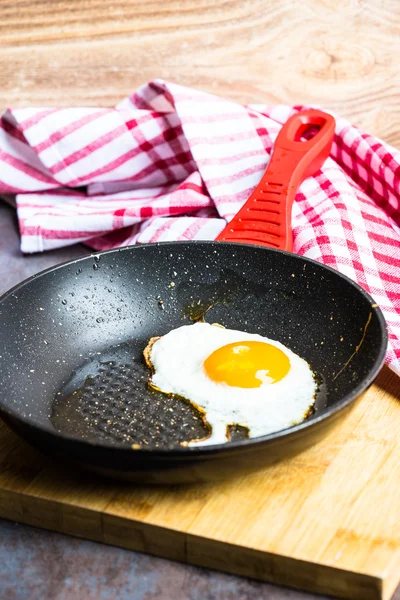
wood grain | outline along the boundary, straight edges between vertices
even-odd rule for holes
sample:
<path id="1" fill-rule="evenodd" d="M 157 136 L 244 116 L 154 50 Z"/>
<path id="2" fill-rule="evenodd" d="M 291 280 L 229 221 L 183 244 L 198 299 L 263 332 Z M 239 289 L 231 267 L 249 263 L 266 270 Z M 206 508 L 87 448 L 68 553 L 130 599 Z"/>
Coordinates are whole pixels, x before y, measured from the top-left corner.
<path id="1" fill-rule="evenodd" d="M 250 476 L 234 478 L 220 483 L 170 487 L 137 486 L 92 478 L 69 469 L 63 469 L 37 453 L 20 440 L 4 425 L 0 425 L 0 516 L 45 528 L 178 560 L 303 589 L 355 600 L 389 600 L 400 580 L 400 448 L 398 440 L 400 425 L 398 377 L 384 367 L 375 384 L 365 395 L 346 421 L 321 443 L 297 457 Z"/>
<path id="2" fill-rule="evenodd" d="M 334 110 L 356 124 L 395 145 L 400 146 L 400 105 L 398 101 L 400 90 L 398 59 L 400 52 L 400 3 L 396 0 L 306 0 L 302 3 L 291 0 L 233 0 L 216 2 L 212 0 L 132 1 L 75 0 L 54 2 L 43 0 L 13 2 L 0 0 L 0 106 L 51 105 L 67 106 L 71 105 L 112 106 L 146 81 L 159 77 L 228 97 L 241 102 L 260 103 L 314 103 Z"/>

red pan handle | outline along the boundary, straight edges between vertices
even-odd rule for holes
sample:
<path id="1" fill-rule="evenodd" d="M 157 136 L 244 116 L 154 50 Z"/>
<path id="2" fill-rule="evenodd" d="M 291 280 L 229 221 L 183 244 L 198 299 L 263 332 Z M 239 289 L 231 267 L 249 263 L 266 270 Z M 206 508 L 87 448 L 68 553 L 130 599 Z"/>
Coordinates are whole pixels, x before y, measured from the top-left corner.
<path id="1" fill-rule="evenodd" d="M 219 235 L 216 239 L 220 241 L 238 242 L 261 245 L 288 251 L 292 250 L 291 214 L 293 201 L 298 188 L 306 178 L 315 174 L 321 167 L 329 155 L 335 131 L 335 121 L 332 116 L 321 111 L 312 109 L 304 111 L 290 117 L 280 130 L 275 143 L 272 155 L 262 179 L 245 204 Z M 318 128 L 318 132 L 310 139 L 301 142 L 302 135 L 312 126 Z"/>

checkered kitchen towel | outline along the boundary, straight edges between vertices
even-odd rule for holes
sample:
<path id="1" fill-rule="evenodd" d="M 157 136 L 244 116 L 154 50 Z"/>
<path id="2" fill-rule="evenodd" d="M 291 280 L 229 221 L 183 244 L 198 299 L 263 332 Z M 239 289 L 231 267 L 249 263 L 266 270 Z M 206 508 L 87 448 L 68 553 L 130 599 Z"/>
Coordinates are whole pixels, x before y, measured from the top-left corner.
<path id="1" fill-rule="evenodd" d="M 142 87 L 114 109 L 82 108 L 57 109 L 43 108 L 10 109 L 3 115 L 0 125 L 0 194 L 13 196 L 16 201 L 23 253 L 32 253 L 82 241 L 97 251 L 137 243 L 184 239 L 214 239 L 245 201 L 263 174 L 275 139 L 281 126 L 291 115 L 306 107 L 243 105 L 157 79 Z M 374 137 L 364 133 L 341 118 L 337 118 L 336 134 L 331 155 L 317 176 L 306 180 L 298 192 L 293 208 L 293 251 L 332 266 L 356 281 L 373 296 L 384 312 L 389 330 L 390 341 L 387 363 L 400 375 L 400 152 Z"/>

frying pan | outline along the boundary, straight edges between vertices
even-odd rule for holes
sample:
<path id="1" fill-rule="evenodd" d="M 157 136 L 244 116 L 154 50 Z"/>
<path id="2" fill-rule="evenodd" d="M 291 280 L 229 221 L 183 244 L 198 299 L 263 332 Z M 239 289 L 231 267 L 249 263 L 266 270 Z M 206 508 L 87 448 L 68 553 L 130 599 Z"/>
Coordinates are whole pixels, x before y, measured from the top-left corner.
<path id="1" fill-rule="evenodd" d="M 290 118 L 280 131 L 267 171 L 251 197 L 215 242 L 199 241 L 162 243 L 133 246 L 89 256 L 48 269 L 14 287 L 0 299 L 1 361 L 0 415 L 22 437 L 55 459 L 108 475 L 135 481 L 164 483 L 191 482 L 222 478 L 257 469 L 291 456 L 317 442 L 345 415 L 378 374 L 385 356 L 387 337 L 384 317 L 372 298 L 349 278 L 313 260 L 290 253 L 292 241 L 290 222 L 293 198 L 300 183 L 319 169 L 329 154 L 335 123 L 331 116 L 312 109 Z M 207 321 L 277 339 L 306 360 L 314 370 L 319 384 L 314 413 L 300 424 L 265 436 L 247 439 L 241 427 L 231 427 L 229 443 L 211 446 L 185 446 L 180 443 L 201 437 L 205 426 L 192 404 L 151 391 L 146 384 L 149 374 L 141 355 L 150 338 L 162 335 L 205 314 Z"/>

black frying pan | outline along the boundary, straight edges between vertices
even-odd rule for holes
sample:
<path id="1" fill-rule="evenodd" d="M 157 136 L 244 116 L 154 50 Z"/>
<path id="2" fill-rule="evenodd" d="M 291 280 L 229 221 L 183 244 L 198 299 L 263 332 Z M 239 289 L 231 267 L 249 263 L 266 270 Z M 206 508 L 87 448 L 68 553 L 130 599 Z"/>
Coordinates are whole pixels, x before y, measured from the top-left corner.
<path id="1" fill-rule="evenodd" d="M 249 244 L 266 244 L 290 249 L 289 222 L 291 203 L 300 180 L 318 169 L 329 152 L 333 131 L 333 118 L 315 111 L 293 118 L 283 127 L 267 172 L 250 200 L 219 238 L 246 240 L 246 244 L 219 242 L 176 242 L 129 247 L 83 258 L 54 267 L 28 279 L 7 292 L 0 300 L 1 416 L 19 435 L 51 456 L 115 477 L 148 482 L 187 482 L 214 479 L 262 467 L 303 450 L 318 441 L 339 419 L 343 418 L 380 371 L 385 355 L 387 339 L 384 317 L 372 298 L 350 279 L 319 263 L 284 251 Z M 206 320 L 281 341 L 311 364 L 320 384 L 314 413 L 300 425 L 259 438 L 247 439 L 243 428 L 230 428 L 231 441 L 219 446 L 185 447 L 181 443 L 204 436 L 204 425 L 198 411 L 187 402 L 151 391 L 147 385 L 149 373 L 141 355 L 150 337 L 163 334 L 205 314 Z M 311 141 L 301 142 L 300 137 L 311 122 L 320 128 Z M 296 154 L 296 168 L 288 163 Z"/>

